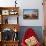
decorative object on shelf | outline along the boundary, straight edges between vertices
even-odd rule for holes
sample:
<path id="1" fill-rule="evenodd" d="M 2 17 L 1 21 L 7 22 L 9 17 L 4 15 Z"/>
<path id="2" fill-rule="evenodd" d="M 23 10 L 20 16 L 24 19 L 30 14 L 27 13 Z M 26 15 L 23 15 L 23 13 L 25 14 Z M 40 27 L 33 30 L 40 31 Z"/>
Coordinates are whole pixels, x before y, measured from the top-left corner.
<path id="1" fill-rule="evenodd" d="M 9 15 L 9 10 L 2 10 L 2 15 Z"/>
<path id="2" fill-rule="evenodd" d="M 3 24 L 8 24 L 8 16 L 4 15 L 3 14 L 2 23 Z"/>
<path id="3" fill-rule="evenodd" d="M 13 40 L 16 41 L 14 40 L 18 40 L 18 32 L 14 32 Z"/>
<path id="4" fill-rule="evenodd" d="M 14 33 L 15 31 L 14 36 L 14 41 L 17 40 L 18 40 L 18 33 L 16 28 L 14 26 Z"/>
<path id="5" fill-rule="evenodd" d="M 26 19 L 38 19 L 38 14 L 39 16 L 38 12 L 38 9 L 23 9 L 23 18 Z"/>
<path id="6" fill-rule="evenodd" d="M 14 32 L 17 32 L 17 30 L 14 26 Z"/>
<path id="7" fill-rule="evenodd" d="M 9 14 L 12 15 L 17 15 L 18 13 L 18 12 L 14 10 L 10 10 Z"/>
<path id="8" fill-rule="evenodd" d="M 5 19 L 5 24 L 8 24 L 8 19 L 9 18 Z"/>
<path id="9" fill-rule="evenodd" d="M 2 40 L 7 41 L 11 40 L 14 41 L 18 40 L 18 32 L 16 32 L 9 28 L 5 28 L 2 32 Z"/>
<path id="10" fill-rule="evenodd" d="M 6 41 L 11 40 L 12 40 L 12 30 L 9 28 L 5 28 L 2 32 L 2 40 Z"/>

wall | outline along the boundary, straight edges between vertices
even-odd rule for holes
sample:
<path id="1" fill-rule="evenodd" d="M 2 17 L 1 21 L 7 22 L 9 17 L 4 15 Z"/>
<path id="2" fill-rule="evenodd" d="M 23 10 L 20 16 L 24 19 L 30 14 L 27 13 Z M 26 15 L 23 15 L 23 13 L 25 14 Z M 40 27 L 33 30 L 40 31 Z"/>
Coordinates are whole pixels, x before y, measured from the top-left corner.
<path id="1" fill-rule="evenodd" d="M 43 24 L 43 16 L 44 18 L 43 12 L 43 8 L 42 4 L 43 0 L 20 0 L 22 1 L 18 0 L 17 1 L 18 4 L 16 5 L 19 6 L 20 10 L 19 8 L 19 16 L 20 14 L 19 18 L 19 22 L 20 26 L 43 26 L 44 22 Z M 39 19 L 37 20 L 24 20 L 23 17 L 23 9 L 39 9 Z M 6 0 L 0 0 L 0 6 L 2 7 L 6 6 L 4 7 L 8 7 L 12 6 L 10 7 L 14 6 L 15 6 L 15 5 L 14 1 L 16 0 L 8 0 L 10 1 Z"/>
<path id="2" fill-rule="evenodd" d="M 39 9 L 39 19 L 37 20 L 24 20 L 22 16 L 23 16 L 23 11 L 24 10 L 20 11 L 21 12 L 20 17 L 20 21 L 21 19 L 20 24 L 20 25 L 25 26 L 43 26 L 43 19 L 44 15 L 43 17 L 43 11 L 42 0 L 25 0 L 24 2 L 23 0 L 23 4 L 21 1 L 22 5 L 21 3 L 21 9 Z M 28 4 L 28 2 L 29 2 L 29 3 Z"/>

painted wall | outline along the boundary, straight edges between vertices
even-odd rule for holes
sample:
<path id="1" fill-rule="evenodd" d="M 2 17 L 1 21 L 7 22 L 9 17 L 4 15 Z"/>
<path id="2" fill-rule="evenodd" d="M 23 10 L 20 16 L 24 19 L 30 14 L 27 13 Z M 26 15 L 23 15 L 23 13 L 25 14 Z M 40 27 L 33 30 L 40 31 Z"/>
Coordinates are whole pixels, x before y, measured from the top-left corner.
<path id="1" fill-rule="evenodd" d="M 43 16 L 44 18 L 43 12 L 43 8 L 42 4 L 43 0 L 20 0 L 22 1 L 18 0 L 17 1 L 18 4 L 16 5 L 19 6 L 19 16 L 20 14 L 19 18 L 19 22 L 20 26 L 43 26 L 44 22 L 43 24 Z M 38 9 L 39 11 L 39 19 L 37 20 L 30 20 L 32 19 L 28 20 L 24 20 L 23 17 L 23 9 Z M 10 7 L 14 6 L 15 6 L 15 5 L 14 1 L 16 0 L 8 0 L 10 1 L 6 0 L 0 0 L 0 6 L 2 7 L 6 6 L 4 7 L 8 7 L 12 6 Z"/>
<path id="2" fill-rule="evenodd" d="M 22 12 L 20 18 L 21 21 L 20 22 L 21 24 L 19 25 L 26 26 L 42 26 L 43 24 L 43 19 L 44 15 L 43 17 L 43 11 L 42 0 L 27 0 L 23 1 L 23 3 L 21 4 L 22 8 L 20 9 L 39 9 L 39 19 L 37 20 L 24 20 L 22 16 L 23 14 L 23 10 L 20 12 Z M 29 2 L 29 3 L 28 4 L 28 2 Z"/>

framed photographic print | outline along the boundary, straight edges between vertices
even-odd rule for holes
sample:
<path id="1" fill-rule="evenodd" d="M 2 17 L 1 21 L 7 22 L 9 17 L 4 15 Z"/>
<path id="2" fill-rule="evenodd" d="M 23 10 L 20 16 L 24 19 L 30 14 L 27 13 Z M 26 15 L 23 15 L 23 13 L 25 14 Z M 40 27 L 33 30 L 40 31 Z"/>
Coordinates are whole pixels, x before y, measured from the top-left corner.
<path id="1" fill-rule="evenodd" d="M 9 15 L 9 10 L 2 10 L 2 15 Z"/>
<path id="2" fill-rule="evenodd" d="M 38 10 L 38 9 L 23 9 L 23 19 L 38 19 L 38 15 L 39 17 L 38 13 L 39 15 Z"/>

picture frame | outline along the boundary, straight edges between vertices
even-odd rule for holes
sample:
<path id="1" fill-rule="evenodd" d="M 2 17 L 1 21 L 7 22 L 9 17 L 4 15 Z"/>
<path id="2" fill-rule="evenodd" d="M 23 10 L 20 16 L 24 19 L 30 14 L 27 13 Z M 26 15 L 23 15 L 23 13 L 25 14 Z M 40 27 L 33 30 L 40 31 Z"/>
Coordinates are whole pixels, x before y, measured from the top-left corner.
<path id="1" fill-rule="evenodd" d="M 23 9 L 23 19 L 34 19 L 32 20 L 37 19 L 38 19 L 39 13 L 38 9 Z"/>
<path id="2" fill-rule="evenodd" d="M 3 15 L 2 21 L 3 19 L 2 23 L 4 24 L 8 24 L 8 16 Z"/>
<path id="3" fill-rule="evenodd" d="M 2 15 L 9 15 L 9 10 L 2 10 Z"/>

